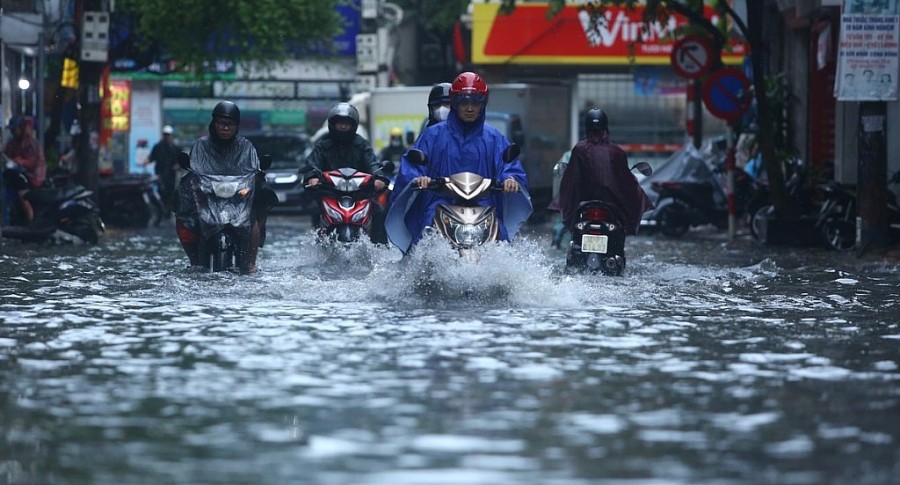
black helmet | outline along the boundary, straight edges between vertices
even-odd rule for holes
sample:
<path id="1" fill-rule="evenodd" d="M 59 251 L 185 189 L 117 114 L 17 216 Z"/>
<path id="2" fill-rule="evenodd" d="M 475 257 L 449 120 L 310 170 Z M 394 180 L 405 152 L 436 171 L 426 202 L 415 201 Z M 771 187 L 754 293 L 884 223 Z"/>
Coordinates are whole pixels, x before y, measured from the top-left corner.
<path id="1" fill-rule="evenodd" d="M 437 83 L 432 87 L 428 97 L 427 106 L 430 108 L 436 105 L 450 102 L 450 93 L 451 83 Z"/>
<path id="2" fill-rule="evenodd" d="M 352 105 L 346 102 L 341 102 L 330 109 L 327 120 L 329 133 L 333 136 L 351 138 L 355 134 L 359 124 L 359 114 L 356 108 Z M 351 129 L 346 132 L 335 129 L 335 122 L 342 119 L 351 123 Z"/>
<path id="3" fill-rule="evenodd" d="M 24 127 L 26 123 L 26 117 L 22 115 L 15 115 L 9 119 L 7 128 L 12 131 L 17 128 Z"/>
<path id="4" fill-rule="evenodd" d="M 228 101 L 221 101 L 213 108 L 212 114 L 213 120 L 217 117 L 221 117 L 233 119 L 236 123 L 240 124 L 240 111 L 235 103 Z"/>
<path id="5" fill-rule="evenodd" d="M 607 114 L 602 110 L 598 108 L 594 108 L 587 111 L 584 117 L 584 122 L 586 133 L 603 132 L 607 132 L 608 130 L 609 122 Z"/>

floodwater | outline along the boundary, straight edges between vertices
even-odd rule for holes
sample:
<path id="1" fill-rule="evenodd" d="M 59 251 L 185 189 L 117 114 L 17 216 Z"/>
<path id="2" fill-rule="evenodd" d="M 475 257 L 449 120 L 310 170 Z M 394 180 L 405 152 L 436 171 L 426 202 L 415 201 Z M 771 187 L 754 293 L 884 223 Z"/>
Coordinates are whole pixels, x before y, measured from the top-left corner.
<path id="1" fill-rule="evenodd" d="M 0 484 L 349 484 L 356 485 L 653 484 L 900 484 L 900 264 L 839 254 L 820 249 L 757 248 L 748 242 L 728 246 L 720 235 L 691 233 L 679 242 L 640 235 L 629 240 L 627 276 L 620 278 L 564 274 L 562 253 L 549 248 L 546 231 L 535 230 L 518 242 L 486 250 L 478 262 L 460 261 L 439 241 L 426 241 L 415 256 L 401 261 L 398 253 L 365 245 L 328 255 L 315 247 L 306 227 L 283 217 L 270 221 L 269 242 L 261 251 L 257 276 L 189 272 L 172 227 L 112 233 L 98 246 L 24 246 L 6 242 L 0 249 Z"/>

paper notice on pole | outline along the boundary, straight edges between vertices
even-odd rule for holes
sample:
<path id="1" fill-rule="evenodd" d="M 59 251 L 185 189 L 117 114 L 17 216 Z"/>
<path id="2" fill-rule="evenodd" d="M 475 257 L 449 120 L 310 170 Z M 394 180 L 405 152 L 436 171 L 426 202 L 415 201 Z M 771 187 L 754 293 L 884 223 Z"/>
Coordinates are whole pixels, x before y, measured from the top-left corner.
<path id="1" fill-rule="evenodd" d="M 838 54 L 837 79 L 835 85 L 835 97 L 841 101 L 890 101 L 898 99 L 898 80 L 900 70 L 900 15 L 879 15 L 847 14 L 841 16 L 841 30 Z"/>

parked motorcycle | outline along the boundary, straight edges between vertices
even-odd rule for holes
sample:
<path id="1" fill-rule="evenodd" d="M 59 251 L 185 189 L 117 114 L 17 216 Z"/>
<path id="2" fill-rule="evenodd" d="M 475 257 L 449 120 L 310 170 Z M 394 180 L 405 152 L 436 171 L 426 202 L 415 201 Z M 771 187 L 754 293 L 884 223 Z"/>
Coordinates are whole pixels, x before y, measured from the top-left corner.
<path id="1" fill-rule="evenodd" d="M 786 202 L 793 210 L 797 217 L 793 221 L 792 232 L 796 232 L 798 224 L 804 225 L 813 223 L 819 210 L 819 203 L 821 196 L 814 186 L 808 183 L 806 171 L 802 159 L 795 158 L 784 162 L 786 178 L 784 188 Z M 774 240 L 779 240 L 778 236 L 769 231 L 769 226 L 774 217 L 774 206 L 768 202 L 769 196 L 768 184 L 759 184 L 758 188 L 760 196 L 766 202 L 750 214 L 750 233 L 759 243 L 770 244 Z M 812 245 L 819 244 L 818 237 L 812 237 L 808 234 L 793 234 L 794 244 Z"/>
<path id="2" fill-rule="evenodd" d="M 666 236 L 677 238 L 683 236 L 690 228 L 710 224 L 720 229 L 726 228 L 728 224 L 728 207 L 724 189 L 717 178 L 711 178 L 707 180 L 694 182 L 676 181 L 657 181 L 652 183 L 652 189 L 659 194 L 654 214 L 655 226 Z M 740 169 L 735 175 L 735 197 L 737 217 L 752 214 L 766 203 L 765 195 L 758 189 L 758 185 L 749 174 Z M 722 172 L 722 168 L 718 167 L 717 172 Z"/>
<path id="3" fill-rule="evenodd" d="M 30 222 L 26 222 L 17 194 L 6 189 L 6 180 L 10 177 L 19 177 L 27 181 L 21 169 L 16 166 L 3 171 L 4 206 L 8 211 L 3 220 L 2 237 L 28 242 L 79 243 L 96 244 L 105 229 L 99 209 L 92 199 L 93 193 L 82 186 L 75 184 L 59 187 L 30 189 L 24 196 L 33 205 L 34 217 Z"/>
<path id="4" fill-rule="evenodd" d="M 572 239 L 567 252 L 566 263 L 568 268 L 593 272 L 599 271 L 606 275 L 619 276 L 623 274 L 626 262 L 624 249 L 626 234 L 624 222 L 625 218 L 620 207 L 613 203 L 601 200 L 590 200 L 581 202 L 578 211 L 578 219 L 572 232 Z M 652 168 L 645 162 L 640 162 L 631 167 L 645 176 L 652 175 Z"/>
<path id="5" fill-rule="evenodd" d="M 431 229 L 447 239 L 451 245 L 463 257 L 470 255 L 472 249 L 498 240 L 500 223 L 496 211 L 496 207 L 492 205 L 480 205 L 481 200 L 503 190 L 501 182 L 469 172 L 462 172 L 445 177 L 433 179 L 425 190 L 431 190 L 452 198 L 452 202 L 437 205 Z M 423 151 L 412 149 L 407 152 L 407 158 L 410 162 L 418 164 L 427 164 L 427 158 Z M 512 143 L 503 153 L 503 161 L 509 163 L 519 155 L 519 146 Z"/>
<path id="6" fill-rule="evenodd" d="M 253 204 L 257 189 L 258 172 L 239 175 L 212 175 L 195 172 L 190 169 L 190 156 L 183 152 L 179 156 L 179 164 L 188 170 L 188 174 L 182 179 L 182 183 L 192 184 L 197 213 L 199 217 L 199 228 L 200 243 L 198 249 L 200 265 L 213 272 L 219 272 L 236 267 L 242 275 L 249 272 L 250 233 L 253 220 Z M 266 170 L 271 162 L 270 158 L 264 156 L 261 160 L 262 171 Z"/>
<path id="7" fill-rule="evenodd" d="M 157 226 L 167 214 L 167 210 L 156 189 L 157 176 L 146 174 L 135 174 L 131 175 L 102 177 L 99 182 L 98 187 L 101 215 L 106 223 L 111 226 L 125 228 L 146 228 L 152 223 Z"/>
<path id="8" fill-rule="evenodd" d="M 857 233 L 857 201 L 855 187 L 843 185 L 832 181 L 819 187 L 825 195 L 825 199 L 819 213 L 817 224 L 828 247 L 838 251 L 848 251 L 855 248 Z M 900 239 L 900 206 L 894 193 L 888 189 L 887 213 L 890 237 L 895 241 Z M 889 185 L 894 184 L 900 184 L 900 170 L 888 181 Z"/>
<path id="9" fill-rule="evenodd" d="M 372 198 L 386 192 L 385 190 L 376 192 L 374 185 L 377 176 L 348 167 L 316 174 L 321 183 L 314 186 L 306 185 L 305 189 L 318 195 L 321 215 L 317 230 L 317 243 L 324 244 L 330 242 L 350 243 L 359 240 L 361 236 L 371 236 L 375 210 L 374 205 L 379 203 Z M 394 164 L 388 160 L 378 172 L 390 173 L 393 169 Z"/>

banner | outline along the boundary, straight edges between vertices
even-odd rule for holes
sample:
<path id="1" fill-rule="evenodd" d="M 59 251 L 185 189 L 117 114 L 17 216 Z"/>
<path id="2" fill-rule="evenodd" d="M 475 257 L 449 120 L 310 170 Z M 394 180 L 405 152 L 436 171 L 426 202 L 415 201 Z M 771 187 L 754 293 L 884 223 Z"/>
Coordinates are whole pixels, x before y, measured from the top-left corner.
<path id="1" fill-rule="evenodd" d="M 898 99 L 898 77 L 900 73 L 900 17 L 897 13 L 897 1 L 893 0 L 876 9 L 864 2 L 856 1 L 848 1 L 845 6 L 845 13 L 841 17 L 841 31 L 838 52 L 838 64 L 834 95 L 841 101 L 892 101 Z"/>
<path id="2" fill-rule="evenodd" d="M 589 13 L 574 5 L 567 5 L 552 20 L 547 18 L 548 5 L 544 3 L 536 4 L 518 4 L 511 15 L 498 15 L 499 4 L 473 3 L 472 42 L 472 62 L 476 64 L 594 64 L 623 65 L 630 64 L 633 54 L 635 63 L 649 65 L 668 65 L 674 41 L 672 35 L 677 27 L 687 24 L 687 19 L 676 15 L 670 16 L 664 25 L 658 22 L 648 27 L 643 22 L 644 7 L 631 8 L 612 6 L 605 8 L 606 23 L 593 24 Z M 725 64 L 740 64 L 748 50 L 747 44 L 733 38 L 720 56 Z M 708 5 L 704 13 L 716 23 L 715 11 Z"/>

